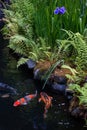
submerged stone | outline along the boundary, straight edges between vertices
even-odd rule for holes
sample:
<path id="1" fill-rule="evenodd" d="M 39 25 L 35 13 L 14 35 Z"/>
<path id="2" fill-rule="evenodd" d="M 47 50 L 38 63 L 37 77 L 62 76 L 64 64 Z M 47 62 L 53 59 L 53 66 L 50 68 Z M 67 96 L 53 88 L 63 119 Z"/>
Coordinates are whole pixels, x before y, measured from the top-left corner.
<path id="1" fill-rule="evenodd" d="M 71 100 L 73 97 L 74 92 L 72 90 L 66 89 L 66 96 L 68 100 Z"/>
<path id="2" fill-rule="evenodd" d="M 80 113 L 81 112 L 79 107 L 77 107 L 73 109 L 71 113 L 72 116 L 78 117 Z"/>

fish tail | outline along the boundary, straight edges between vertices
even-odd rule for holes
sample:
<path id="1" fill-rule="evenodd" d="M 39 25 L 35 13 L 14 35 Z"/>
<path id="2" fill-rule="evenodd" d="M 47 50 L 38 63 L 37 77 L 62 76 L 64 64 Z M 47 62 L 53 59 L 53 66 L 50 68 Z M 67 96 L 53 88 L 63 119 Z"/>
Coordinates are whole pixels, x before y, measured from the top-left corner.
<path id="1" fill-rule="evenodd" d="M 37 96 L 37 89 L 35 92 L 35 96 Z"/>
<path id="2" fill-rule="evenodd" d="M 45 108 L 44 112 L 43 116 L 44 114 L 44 118 L 47 118 L 47 114 L 48 110 L 46 109 Z"/>
<path id="3" fill-rule="evenodd" d="M 43 118 L 47 118 L 47 114 L 45 112 L 43 116 L 45 117 Z"/>

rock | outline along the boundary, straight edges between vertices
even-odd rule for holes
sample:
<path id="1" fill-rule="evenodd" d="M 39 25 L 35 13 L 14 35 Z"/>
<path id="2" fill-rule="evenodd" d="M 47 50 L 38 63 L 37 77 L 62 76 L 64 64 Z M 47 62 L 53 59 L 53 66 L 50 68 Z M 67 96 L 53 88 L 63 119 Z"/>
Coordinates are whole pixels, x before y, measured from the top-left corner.
<path id="1" fill-rule="evenodd" d="M 71 89 L 66 89 L 66 96 L 68 100 L 71 100 L 73 97 L 74 91 L 70 90 Z"/>
<path id="2" fill-rule="evenodd" d="M 41 71 L 40 69 L 36 69 L 35 71 L 34 69 L 34 78 L 35 80 L 39 80 L 41 85 L 42 85 L 42 88 L 45 82 L 46 82 L 46 84 L 45 89 L 49 89 L 47 90 L 57 93 L 64 93 L 62 94 L 66 95 L 66 91 L 67 85 L 66 86 L 67 81 L 66 77 L 62 76 L 57 76 L 59 77 L 55 76 L 51 75 L 53 76 L 47 79 L 49 80 L 46 81 L 46 77 L 43 78 L 44 74 L 45 76 L 46 71 Z M 37 82 L 38 84 L 38 81 Z"/>
<path id="3" fill-rule="evenodd" d="M 4 15 L 3 13 L 1 9 L 0 11 L 0 29 L 2 29 L 4 25 L 4 23 L 1 19 L 5 16 Z"/>
<path id="4" fill-rule="evenodd" d="M 11 1 L 9 0 L 1 0 L 0 3 L 0 29 L 2 29 L 3 28 L 5 23 L 3 23 L 5 22 L 1 19 L 4 18 L 4 14 L 2 10 L 2 9 L 6 8 L 7 9 L 10 7 L 8 5 L 12 4 L 11 3 Z"/>
<path id="5" fill-rule="evenodd" d="M 67 78 L 64 76 L 53 76 L 54 82 L 57 82 L 59 84 L 66 84 L 67 82 Z"/>
<path id="6" fill-rule="evenodd" d="M 73 111 L 72 109 L 71 115 L 77 117 L 79 116 L 80 112 L 80 111 L 79 107 L 76 107 L 76 109 L 75 107 Z"/>
<path id="7" fill-rule="evenodd" d="M 39 72 L 41 70 L 37 69 L 35 70 L 34 71 L 34 79 L 40 79 Z"/>
<path id="8" fill-rule="evenodd" d="M 44 82 L 46 79 L 43 78 L 44 75 L 45 73 L 45 71 L 40 71 L 40 69 L 36 69 L 35 71 L 34 69 L 34 79 L 37 80 L 42 80 L 42 77 Z"/>
<path id="9" fill-rule="evenodd" d="M 59 84 L 55 82 L 51 85 L 51 87 L 52 91 L 59 92 L 65 94 L 65 92 L 67 85 L 65 84 Z"/>
<path id="10" fill-rule="evenodd" d="M 29 69 L 33 69 L 36 65 L 36 62 L 31 59 L 29 59 L 26 63 Z"/>

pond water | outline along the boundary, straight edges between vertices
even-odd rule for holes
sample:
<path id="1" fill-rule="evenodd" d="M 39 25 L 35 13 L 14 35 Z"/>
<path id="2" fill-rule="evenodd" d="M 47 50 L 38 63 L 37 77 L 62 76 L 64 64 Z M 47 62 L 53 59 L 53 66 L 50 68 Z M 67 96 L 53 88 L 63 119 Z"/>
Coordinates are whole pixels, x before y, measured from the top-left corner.
<path id="1" fill-rule="evenodd" d="M 37 87 L 41 87 L 39 81 L 36 87 L 36 85 L 34 81 L 31 73 L 25 69 L 17 69 L 16 65 L 17 61 L 16 58 L 14 58 L 12 53 L 9 53 L 9 49 L 6 47 L 8 42 L 9 41 L 4 40 L 0 35 L 0 82 L 2 82 L 8 84 L 8 85 L 13 87 L 16 88 L 19 94 L 20 95 L 12 97 L 4 98 L 0 98 L 0 130 L 42 130 L 72 130 L 76 129 L 83 130 L 87 129 L 87 127 L 83 127 L 84 125 L 84 121 L 79 119 L 76 119 L 69 114 L 68 111 L 68 102 L 66 98 L 62 95 L 60 95 L 49 92 L 50 95 L 53 96 L 52 106 L 48 111 L 47 116 L 48 117 L 44 119 L 43 117 L 44 107 L 43 103 L 39 102 L 41 103 L 38 102 L 39 94 L 37 98 L 27 105 L 14 108 L 13 106 L 13 102 L 17 99 L 24 96 L 29 93 L 35 93 Z"/>

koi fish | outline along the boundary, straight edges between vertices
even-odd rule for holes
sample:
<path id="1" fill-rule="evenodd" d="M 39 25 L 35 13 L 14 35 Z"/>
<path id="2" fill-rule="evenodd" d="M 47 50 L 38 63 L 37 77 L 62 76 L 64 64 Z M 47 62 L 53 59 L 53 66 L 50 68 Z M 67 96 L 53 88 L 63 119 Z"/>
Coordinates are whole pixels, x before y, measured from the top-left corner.
<path id="1" fill-rule="evenodd" d="M 0 82 L 0 97 L 5 98 L 11 96 L 18 95 L 17 90 L 7 84 L 3 83 Z"/>
<path id="2" fill-rule="evenodd" d="M 24 96 L 24 97 L 19 99 L 14 102 L 13 106 L 15 107 L 23 105 L 26 105 L 33 99 L 37 96 L 37 90 L 35 94 L 31 94 Z"/>
<path id="3" fill-rule="evenodd" d="M 45 92 L 41 92 L 40 95 L 42 97 L 39 98 L 39 102 L 42 101 L 43 101 L 45 105 L 44 110 L 44 118 L 46 118 L 48 116 L 46 115 L 48 110 L 52 105 L 52 100 L 53 98 L 52 97 L 47 95 Z"/>

